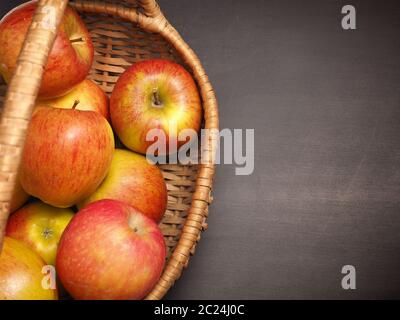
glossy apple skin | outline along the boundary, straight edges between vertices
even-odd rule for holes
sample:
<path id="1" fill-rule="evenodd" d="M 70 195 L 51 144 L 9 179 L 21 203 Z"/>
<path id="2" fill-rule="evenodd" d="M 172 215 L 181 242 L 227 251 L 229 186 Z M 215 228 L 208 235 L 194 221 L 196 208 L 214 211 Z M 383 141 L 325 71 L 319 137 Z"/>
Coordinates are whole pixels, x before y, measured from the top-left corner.
<path id="1" fill-rule="evenodd" d="M 177 140 L 177 136 L 169 130 L 171 123 L 176 123 L 178 135 L 183 129 L 192 129 L 199 132 L 202 116 L 202 109 L 199 94 L 195 82 L 189 73 L 180 65 L 168 60 L 154 59 L 136 63 L 126 70 L 119 78 L 112 93 L 110 100 L 110 111 L 113 127 L 123 144 L 133 151 L 145 154 L 148 148 L 153 142 L 146 141 L 146 136 L 150 129 L 161 129 L 164 133 L 168 143 L 169 138 Z M 155 90 L 162 105 L 155 105 L 153 99 L 153 90 Z M 171 152 L 167 143 L 166 153 Z M 184 143 L 178 141 L 178 147 Z"/>
<path id="2" fill-rule="evenodd" d="M 19 240 L 29 247 L 41 256 L 48 265 L 55 265 L 55 261 L 58 243 L 64 230 L 75 214 L 71 209 L 62 209 L 53 207 L 38 201 L 27 205 L 23 207 L 10 216 L 7 223 L 6 231 L 6 235 L 12 238 Z"/>
<path id="3" fill-rule="evenodd" d="M 25 145 L 22 157 L 20 172 L 20 182 L 26 192 L 55 207 L 66 208 L 82 201 L 92 194 L 104 179 L 111 164 L 114 148 L 114 139 L 112 130 L 106 119 L 96 112 L 71 109 L 61 109 L 43 107 L 35 109 L 27 133 Z"/>
<path id="4" fill-rule="evenodd" d="M 42 287 L 42 280 L 45 274 L 42 274 L 42 269 L 45 265 L 45 263 L 38 254 L 33 251 L 21 242 L 5 236 L 3 250 L 0 255 L 0 300 L 57 300 L 57 291 L 51 289 L 47 290 Z"/>
<path id="5" fill-rule="evenodd" d="M 54 44 L 49 57 L 45 70 L 39 94 L 40 98 L 50 98 L 60 96 L 66 93 L 86 78 L 92 65 L 94 57 L 94 50 L 92 41 L 89 33 L 80 17 L 72 8 L 68 7 L 65 12 Z M 21 49 L 37 5 L 36 1 L 20 6 L 4 17 L 0 23 L 0 72 L 3 76 L 6 82 L 9 82 L 16 66 L 16 62 Z M 82 38 L 82 42 L 71 43 L 71 39 Z"/>
<path id="6" fill-rule="evenodd" d="M 123 299 L 142 299 L 147 295 L 157 282 L 162 272 L 166 255 L 166 249 L 162 233 L 156 223 L 129 205 L 115 200 L 103 200 L 92 203 L 78 212 L 66 229 L 61 239 L 58 250 L 56 267 L 61 281 L 67 291 L 76 299 L 108 299 L 112 300 Z"/>
<path id="7" fill-rule="evenodd" d="M 146 157 L 127 150 L 116 149 L 113 158 L 109 172 L 99 188 L 88 198 L 83 203 L 79 204 L 80 208 L 90 203 L 103 199 L 113 199 L 123 201 L 136 208 L 148 217 L 159 223 L 165 213 L 167 202 L 167 190 L 165 181 L 159 168 L 147 161 Z"/>
<path id="8" fill-rule="evenodd" d="M 77 110 L 95 111 L 99 113 L 109 120 L 109 100 L 107 96 L 104 92 L 99 86 L 89 79 L 85 79 L 68 93 L 64 96 L 48 100 L 41 100 L 37 102 L 37 105 L 44 106 L 48 106 L 56 108 L 71 109 L 75 102 L 79 100 L 79 104 L 76 107 Z"/>

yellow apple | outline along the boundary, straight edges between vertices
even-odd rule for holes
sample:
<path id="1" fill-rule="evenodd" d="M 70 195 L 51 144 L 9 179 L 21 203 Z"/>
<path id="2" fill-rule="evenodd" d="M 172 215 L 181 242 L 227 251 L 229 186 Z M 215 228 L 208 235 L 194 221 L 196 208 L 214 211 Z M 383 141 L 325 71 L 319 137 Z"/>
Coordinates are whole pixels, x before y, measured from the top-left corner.
<path id="1" fill-rule="evenodd" d="M 95 111 L 101 114 L 107 119 L 109 119 L 109 115 L 108 98 L 102 89 L 96 84 L 90 80 L 86 79 L 75 87 L 74 89 L 67 94 L 61 97 L 53 99 L 47 100 L 38 101 L 38 105 L 48 106 L 57 108 L 70 109 L 74 106 L 75 102 L 78 102 L 75 109 L 80 110 Z"/>
<path id="2" fill-rule="evenodd" d="M 5 236 L 3 249 L 0 255 L 0 300 L 57 300 L 57 290 L 53 289 L 47 289 L 42 286 L 43 279 L 46 275 L 42 273 L 45 263 L 40 256 L 20 241 Z"/>
<path id="3" fill-rule="evenodd" d="M 54 265 L 59 241 L 64 230 L 74 216 L 74 212 L 70 209 L 62 209 L 53 207 L 40 202 L 34 202 L 23 207 L 10 216 L 7 224 L 6 235 L 12 238 L 19 240 L 36 252 L 49 264 Z"/>
<path id="4" fill-rule="evenodd" d="M 159 168 L 147 161 L 146 157 L 127 150 L 115 149 L 109 172 L 100 186 L 93 194 L 78 205 L 80 208 L 95 201 L 105 199 L 112 199 L 122 201 L 136 208 L 148 217 L 160 223 L 166 209 L 167 201 L 167 189 L 165 181 Z"/>

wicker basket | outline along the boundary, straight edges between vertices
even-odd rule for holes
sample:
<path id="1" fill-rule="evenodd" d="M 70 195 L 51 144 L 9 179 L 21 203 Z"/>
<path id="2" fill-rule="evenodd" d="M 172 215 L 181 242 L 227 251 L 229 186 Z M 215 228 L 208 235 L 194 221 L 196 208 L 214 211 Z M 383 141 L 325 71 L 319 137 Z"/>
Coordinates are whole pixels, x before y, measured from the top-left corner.
<path id="1" fill-rule="evenodd" d="M 195 54 L 165 18 L 155 0 L 132 0 L 84 1 L 76 0 L 69 3 L 82 15 L 92 36 L 95 48 L 95 61 L 89 77 L 98 83 L 110 95 L 120 74 L 134 62 L 155 57 L 172 59 L 182 64 L 192 73 L 199 87 L 202 99 L 204 114 L 204 127 L 210 129 L 218 129 L 218 112 L 216 99 L 211 85 L 199 60 Z M 0 249 L 8 216 L 8 207 L 15 183 L 26 131 L 41 81 L 44 66 L 56 35 L 56 31 L 68 0 L 40 0 L 37 10 L 18 61 L 16 72 L 7 88 L 4 83 L 0 83 L 0 101 L 3 106 L 0 127 Z M 190 255 L 194 253 L 196 244 L 200 238 L 201 231 L 207 227 L 206 219 L 211 198 L 210 194 L 214 172 L 213 158 L 217 137 L 212 133 L 208 138 L 209 156 L 198 165 L 161 165 L 168 188 L 168 208 L 161 225 L 168 249 L 168 260 L 160 280 L 146 299 L 161 299 L 180 276 L 183 268 L 187 266 Z M 52 19 L 49 20 L 49 12 L 53 13 Z"/>

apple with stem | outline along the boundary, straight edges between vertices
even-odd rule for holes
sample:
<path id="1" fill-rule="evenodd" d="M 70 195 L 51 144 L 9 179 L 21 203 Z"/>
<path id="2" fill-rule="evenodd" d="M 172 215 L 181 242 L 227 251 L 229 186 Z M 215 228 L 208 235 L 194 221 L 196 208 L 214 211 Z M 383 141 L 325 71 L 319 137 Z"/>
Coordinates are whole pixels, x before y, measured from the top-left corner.
<path id="1" fill-rule="evenodd" d="M 93 194 L 78 205 L 81 208 L 86 205 L 95 201 L 103 199 L 113 199 L 122 201 L 136 208 L 144 214 L 159 223 L 165 212 L 167 201 L 167 190 L 165 181 L 159 168 L 147 161 L 146 157 L 127 150 L 117 149 L 114 152 L 113 158 L 109 172 L 100 186 Z"/>
<path id="2" fill-rule="evenodd" d="M 24 206 L 9 217 L 6 228 L 6 235 L 10 237 L 21 241 L 41 256 L 47 264 L 54 265 L 55 261 L 58 243 L 64 230 L 74 215 L 74 212 L 70 209 L 55 208 L 38 201 Z"/>
<path id="3" fill-rule="evenodd" d="M 59 28 L 58 33 L 46 65 L 39 93 L 39 98 L 51 98 L 63 95 L 86 78 L 92 65 L 94 57 L 94 47 L 89 33 L 84 23 L 77 13 L 71 7 L 67 7 Z M 37 6 L 37 1 L 31 1 L 16 8 L 7 14 L 0 22 L 0 71 L 6 82 L 9 82 L 16 67 L 16 62 L 20 52 Z"/>
<path id="4" fill-rule="evenodd" d="M 37 103 L 38 106 L 47 106 L 57 108 L 70 109 L 76 100 L 80 102 L 75 109 L 81 110 L 96 111 L 102 115 L 109 121 L 109 104 L 107 95 L 104 92 L 98 85 L 89 79 L 86 79 L 72 89 L 73 90 L 61 97 L 56 98 L 47 100 L 39 100 Z"/>
<path id="5" fill-rule="evenodd" d="M 179 135 L 184 129 L 190 129 L 199 132 L 202 118 L 202 110 L 200 98 L 195 82 L 189 73 L 180 65 L 172 61 L 161 59 L 153 59 L 135 63 L 122 74 L 116 84 L 110 99 L 110 112 L 113 128 L 124 145 L 128 148 L 139 153 L 146 154 L 149 147 L 154 141 L 148 141 L 147 136 L 151 129 L 160 129 L 166 139 L 165 153 L 175 153 L 185 141 L 178 141 Z M 168 141 L 176 141 L 176 150 L 170 145 Z"/>
<path id="6" fill-rule="evenodd" d="M 0 255 L 0 300 L 57 300 L 57 290 L 43 287 L 42 284 L 45 274 L 42 273 L 45 263 L 39 255 L 21 242 L 6 236 L 4 239 L 3 249 Z"/>
<path id="7" fill-rule="evenodd" d="M 109 300 L 124 299 L 141 299 L 145 297 L 158 281 L 162 272 L 166 256 L 166 249 L 162 233 L 155 222 L 127 204 L 120 201 L 105 199 L 90 204 L 78 212 L 67 227 L 62 236 L 57 253 L 56 266 L 60 280 L 67 291 L 76 299 L 104 299 Z"/>
<path id="8" fill-rule="evenodd" d="M 43 107 L 35 108 L 27 133 L 20 169 L 20 182 L 25 191 L 52 206 L 64 208 L 69 207 L 84 200 L 94 192 L 106 176 L 111 164 L 114 148 L 114 139 L 111 127 L 105 118 L 95 111 L 82 111 L 75 108 L 80 102 L 76 101 L 72 109 L 64 109 Z"/>

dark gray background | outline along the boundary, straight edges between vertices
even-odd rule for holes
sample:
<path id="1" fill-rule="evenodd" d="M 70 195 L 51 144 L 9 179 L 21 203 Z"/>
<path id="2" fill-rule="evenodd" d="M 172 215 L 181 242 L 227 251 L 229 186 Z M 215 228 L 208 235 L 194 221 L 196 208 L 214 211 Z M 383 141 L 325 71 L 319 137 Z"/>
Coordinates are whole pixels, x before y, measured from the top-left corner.
<path id="1" fill-rule="evenodd" d="M 214 203 L 210 209 L 209 227 L 187 269 L 168 295 L 169 299 L 202 299 L 351 298 L 400 298 L 400 93 L 400 4 L 395 1 L 338 1 L 330 0 L 298 1 L 160 0 L 160 5 L 169 19 L 200 57 L 217 93 L 220 106 L 221 128 L 254 128 L 256 133 L 255 152 L 255 173 L 250 176 L 235 176 L 234 167 L 220 165 L 215 183 Z M 357 31 L 344 31 L 341 27 L 341 6 L 352 3 L 357 9 Z M 341 267 L 347 264 L 355 265 L 357 272 L 357 290 L 347 292 L 341 288 Z M 2 1 L 0 15 L 20 1 Z"/>

